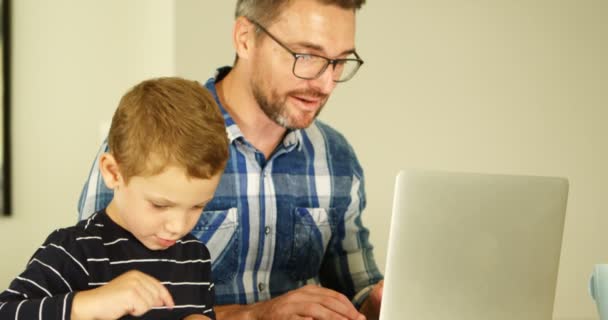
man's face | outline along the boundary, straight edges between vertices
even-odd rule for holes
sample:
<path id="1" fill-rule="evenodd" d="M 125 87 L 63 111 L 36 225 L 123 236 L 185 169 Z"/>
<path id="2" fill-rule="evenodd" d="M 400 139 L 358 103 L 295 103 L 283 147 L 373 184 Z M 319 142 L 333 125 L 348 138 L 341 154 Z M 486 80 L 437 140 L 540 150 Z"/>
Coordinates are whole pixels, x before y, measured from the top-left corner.
<path id="1" fill-rule="evenodd" d="M 135 176 L 130 179 L 128 184 L 124 184 L 123 180 L 119 181 L 114 189 L 114 198 L 106 211 L 113 221 L 133 234 L 143 245 L 152 250 L 165 250 L 192 230 L 199 218 L 205 205 L 213 196 L 220 179 L 221 173 L 209 179 L 192 178 L 187 176 L 184 169 L 173 166 L 169 166 L 159 174 L 151 176 Z"/>
<path id="2" fill-rule="evenodd" d="M 308 127 L 320 112 L 336 85 L 333 79 L 333 69 L 331 65 L 316 79 L 308 80 L 297 78 L 293 73 L 294 57 L 284 48 L 263 33 L 256 40 L 254 53 L 251 60 L 252 66 L 251 86 L 253 95 L 258 104 L 268 117 L 283 127 L 292 129 Z M 307 0 L 296 0 L 284 10 L 274 22 L 264 27 L 293 52 L 320 55 L 331 59 L 338 58 L 346 58 L 354 49 L 355 27 L 355 12 L 351 10 Z"/>

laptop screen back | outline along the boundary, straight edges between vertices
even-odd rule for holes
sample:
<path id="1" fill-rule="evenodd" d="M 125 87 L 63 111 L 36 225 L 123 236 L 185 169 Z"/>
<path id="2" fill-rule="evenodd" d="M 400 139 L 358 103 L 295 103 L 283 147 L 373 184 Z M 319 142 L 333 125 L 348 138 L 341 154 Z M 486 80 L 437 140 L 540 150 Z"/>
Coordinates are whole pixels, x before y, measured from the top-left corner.
<path id="1" fill-rule="evenodd" d="M 436 320 L 440 319 L 463 320 L 489 319 L 496 320 L 530 320 L 551 319 L 559 261 L 569 182 L 562 178 L 423 171 L 401 171 L 397 177 L 388 248 L 385 282 L 381 314 L 381 320 L 399 319 Z"/>

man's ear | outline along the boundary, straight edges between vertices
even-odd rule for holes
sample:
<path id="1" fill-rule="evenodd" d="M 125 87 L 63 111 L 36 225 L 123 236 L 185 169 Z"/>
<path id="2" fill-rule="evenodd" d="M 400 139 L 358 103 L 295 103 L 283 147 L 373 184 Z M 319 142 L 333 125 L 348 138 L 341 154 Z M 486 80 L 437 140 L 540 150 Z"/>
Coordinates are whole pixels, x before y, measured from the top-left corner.
<path id="1" fill-rule="evenodd" d="M 236 19 L 233 30 L 233 44 L 239 59 L 248 59 L 255 40 L 255 25 L 245 17 L 241 16 Z"/>
<path id="2" fill-rule="evenodd" d="M 104 153 L 100 156 L 99 163 L 99 168 L 104 181 L 106 186 L 110 189 L 114 190 L 121 184 L 124 182 L 120 172 L 118 164 L 115 158 L 109 153 Z"/>

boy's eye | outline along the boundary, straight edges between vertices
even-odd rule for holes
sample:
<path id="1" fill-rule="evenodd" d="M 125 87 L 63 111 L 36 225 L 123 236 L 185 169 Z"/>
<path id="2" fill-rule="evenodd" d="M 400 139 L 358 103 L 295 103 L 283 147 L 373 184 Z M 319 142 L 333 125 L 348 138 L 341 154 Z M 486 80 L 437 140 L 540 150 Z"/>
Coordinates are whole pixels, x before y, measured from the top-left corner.
<path id="1" fill-rule="evenodd" d="M 154 208 L 159 209 L 164 209 L 169 208 L 167 207 L 169 206 L 155 203 L 152 202 L 151 204 Z"/>

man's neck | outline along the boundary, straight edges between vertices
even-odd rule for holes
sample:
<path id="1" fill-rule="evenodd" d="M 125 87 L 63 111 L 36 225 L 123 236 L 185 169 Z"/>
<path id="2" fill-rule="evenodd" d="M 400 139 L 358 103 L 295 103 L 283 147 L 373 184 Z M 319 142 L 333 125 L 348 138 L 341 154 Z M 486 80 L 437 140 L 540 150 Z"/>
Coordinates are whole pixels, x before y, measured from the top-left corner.
<path id="1" fill-rule="evenodd" d="M 251 88 L 246 76 L 239 74 L 240 70 L 233 68 L 220 82 L 216 83 L 216 89 L 220 102 L 239 127 L 245 138 L 268 159 L 277 146 L 282 140 L 286 132 L 286 129 L 267 117 L 260 107 L 251 93 Z"/>

